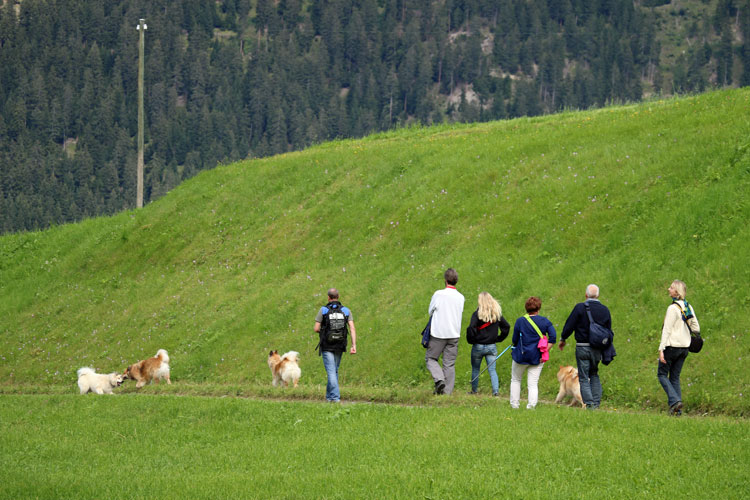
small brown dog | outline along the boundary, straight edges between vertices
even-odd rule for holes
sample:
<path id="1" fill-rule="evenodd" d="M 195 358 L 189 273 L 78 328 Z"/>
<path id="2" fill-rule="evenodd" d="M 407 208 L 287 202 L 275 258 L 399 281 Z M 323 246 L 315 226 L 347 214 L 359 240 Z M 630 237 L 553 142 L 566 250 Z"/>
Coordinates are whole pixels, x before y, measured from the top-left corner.
<path id="1" fill-rule="evenodd" d="M 577 369 L 571 366 L 561 366 L 557 374 L 557 378 L 560 383 L 560 387 L 559 392 L 555 400 L 555 403 L 560 403 L 562 399 L 568 396 L 573 396 L 569 406 L 573 406 L 577 403 L 584 407 L 581 395 L 578 373 Z"/>
<path id="2" fill-rule="evenodd" d="M 159 349 L 155 357 L 140 361 L 129 366 L 123 374 L 124 378 L 128 379 L 133 379 L 137 381 L 136 388 L 140 388 L 146 384 L 154 380 L 158 383 L 159 380 L 164 379 L 171 385 L 170 375 L 169 358 L 167 351 L 163 349 Z"/>
<path id="3" fill-rule="evenodd" d="M 291 351 L 279 356 L 278 351 L 274 350 L 269 352 L 268 365 L 272 374 L 272 385 L 276 386 L 280 380 L 286 388 L 291 382 L 295 388 L 298 386 L 298 382 L 301 375 L 301 371 L 298 364 L 299 360 L 299 355 L 296 351 Z"/>

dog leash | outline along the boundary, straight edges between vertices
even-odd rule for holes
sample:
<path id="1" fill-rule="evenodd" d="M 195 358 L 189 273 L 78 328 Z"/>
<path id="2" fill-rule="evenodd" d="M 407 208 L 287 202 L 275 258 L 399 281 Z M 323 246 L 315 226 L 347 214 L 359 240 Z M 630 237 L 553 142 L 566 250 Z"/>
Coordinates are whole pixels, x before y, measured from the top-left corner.
<path id="1" fill-rule="evenodd" d="M 471 380 L 472 383 L 479 378 L 479 376 L 487 370 L 489 369 L 489 367 L 493 365 L 506 351 L 512 347 L 512 344 L 506 347 L 491 363 L 487 364 L 487 365 L 484 370 L 483 370 L 475 377 Z"/>

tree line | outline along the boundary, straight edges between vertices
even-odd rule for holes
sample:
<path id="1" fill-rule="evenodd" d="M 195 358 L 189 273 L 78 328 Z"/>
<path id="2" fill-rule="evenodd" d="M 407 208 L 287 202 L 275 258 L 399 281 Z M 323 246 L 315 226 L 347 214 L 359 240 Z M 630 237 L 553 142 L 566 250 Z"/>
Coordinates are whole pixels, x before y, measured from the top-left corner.
<path id="1" fill-rule="evenodd" d="M 221 163 L 297 150 L 329 139 L 360 136 L 412 123 L 473 122 L 534 115 L 643 99 L 644 95 L 702 91 L 712 87 L 750 85 L 750 9 L 739 0 L 706 0 L 713 15 L 684 25 L 690 49 L 665 63 L 653 9 L 669 0 L 321 0 L 180 0 L 4 0 L 0 12 L 0 232 L 32 230 L 134 207 L 137 119 L 137 19 L 146 18 L 145 86 L 146 92 L 145 202 L 157 199 L 185 179 Z"/>

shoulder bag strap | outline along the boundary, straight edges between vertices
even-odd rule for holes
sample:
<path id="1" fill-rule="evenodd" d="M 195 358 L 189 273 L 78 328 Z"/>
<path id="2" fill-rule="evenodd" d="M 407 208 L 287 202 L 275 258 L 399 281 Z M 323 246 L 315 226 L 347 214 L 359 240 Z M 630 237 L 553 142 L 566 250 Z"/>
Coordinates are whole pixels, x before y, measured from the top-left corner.
<path id="1" fill-rule="evenodd" d="M 681 319 L 682 319 L 689 331 L 692 336 L 693 332 L 688 321 L 687 321 L 684 309 L 682 307 L 677 301 L 673 301 L 673 304 L 677 306 L 680 311 L 681 315 Z"/>
<path id="2" fill-rule="evenodd" d="M 536 324 L 531 318 L 529 314 L 523 315 L 532 326 L 540 338 L 544 336 L 539 328 Z"/>
<path id="3" fill-rule="evenodd" d="M 595 322 L 591 314 L 590 310 L 590 306 L 588 303 L 584 303 L 585 307 L 590 323 L 594 323 L 599 324 Z"/>

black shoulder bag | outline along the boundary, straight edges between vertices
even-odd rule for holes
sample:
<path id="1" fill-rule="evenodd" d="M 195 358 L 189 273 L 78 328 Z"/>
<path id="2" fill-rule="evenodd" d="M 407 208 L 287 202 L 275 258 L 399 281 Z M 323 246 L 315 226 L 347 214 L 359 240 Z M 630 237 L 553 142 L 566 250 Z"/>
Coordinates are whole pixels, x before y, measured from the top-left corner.
<path id="1" fill-rule="evenodd" d="M 585 303 L 585 307 L 588 317 L 590 323 L 589 328 L 589 344 L 591 348 L 602 350 L 606 349 L 613 342 L 613 332 L 608 328 L 595 322 L 591 314 L 589 304 Z"/>
<path id="2" fill-rule="evenodd" d="M 687 350 L 692 353 L 697 353 L 701 351 L 703 346 L 703 340 L 701 336 L 699 330 L 694 332 L 690 326 L 689 320 L 694 317 L 692 314 L 686 315 L 685 311 L 678 302 L 674 302 L 675 306 L 676 304 L 680 310 L 682 319 L 690 332 L 691 338 L 690 344 Z"/>

